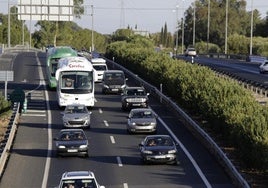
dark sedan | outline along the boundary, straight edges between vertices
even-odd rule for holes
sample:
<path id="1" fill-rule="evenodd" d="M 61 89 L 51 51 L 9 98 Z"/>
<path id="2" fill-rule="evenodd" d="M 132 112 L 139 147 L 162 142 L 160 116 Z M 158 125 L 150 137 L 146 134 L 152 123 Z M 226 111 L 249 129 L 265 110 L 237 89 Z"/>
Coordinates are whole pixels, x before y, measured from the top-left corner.
<path id="1" fill-rule="evenodd" d="M 58 135 L 55 139 L 54 137 L 56 147 L 57 155 L 61 156 L 66 155 L 81 155 L 85 157 L 89 156 L 88 155 L 88 140 L 83 130 L 81 129 L 62 129 L 58 134 Z"/>
<path id="2" fill-rule="evenodd" d="M 169 135 L 148 135 L 139 145 L 142 162 L 147 163 L 151 162 L 152 163 L 160 163 L 177 164 L 177 153 L 176 145 L 173 140 Z"/>

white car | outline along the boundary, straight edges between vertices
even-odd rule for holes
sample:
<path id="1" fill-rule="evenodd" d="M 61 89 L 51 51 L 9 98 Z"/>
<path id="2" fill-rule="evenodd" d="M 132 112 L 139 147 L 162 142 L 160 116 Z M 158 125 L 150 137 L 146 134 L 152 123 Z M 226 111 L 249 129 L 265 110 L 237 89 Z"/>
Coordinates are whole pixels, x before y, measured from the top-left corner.
<path id="1" fill-rule="evenodd" d="M 261 65 L 259 67 L 259 71 L 260 73 L 264 73 L 268 72 L 268 60 L 264 60 L 263 64 L 262 62 Z"/>
<path id="2" fill-rule="evenodd" d="M 80 188 L 84 187 L 97 188 L 105 188 L 105 186 L 101 185 L 99 185 L 97 181 L 93 172 L 91 171 L 72 171 L 68 172 L 64 172 L 62 176 L 58 188 L 74 188 L 78 187 Z"/>
<path id="3" fill-rule="evenodd" d="M 102 82 L 103 78 L 103 75 L 104 71 L 108 70 L 108 68 L 106 64 L 106 60 L 102 58 L 95 58 L 91 59 L 91 62 L 95 71 L 95 82 Z"/>
<path id="4" fill-rule="evenodd" d="M 197 54 L 197 53 L 195 49 L 196 48 L 187 48 L 186 53 L 185 51 L 185 56 L 191 56 L 195 57 Z"/>

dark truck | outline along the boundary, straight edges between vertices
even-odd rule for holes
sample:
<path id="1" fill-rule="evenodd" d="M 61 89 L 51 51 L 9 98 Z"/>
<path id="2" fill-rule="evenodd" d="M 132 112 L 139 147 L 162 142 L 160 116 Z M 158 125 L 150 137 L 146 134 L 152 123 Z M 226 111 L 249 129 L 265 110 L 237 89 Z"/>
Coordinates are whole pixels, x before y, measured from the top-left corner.
<path id="1" fill-rule="evenodd" d="M 104 71 L 103 75 L 102 88 L 102 93 L 106 94 L 109 93 L 122 93 L 126 86 L 126 79 L 123 71 L 119 70 L 106 70 L 108 71 Z"/>

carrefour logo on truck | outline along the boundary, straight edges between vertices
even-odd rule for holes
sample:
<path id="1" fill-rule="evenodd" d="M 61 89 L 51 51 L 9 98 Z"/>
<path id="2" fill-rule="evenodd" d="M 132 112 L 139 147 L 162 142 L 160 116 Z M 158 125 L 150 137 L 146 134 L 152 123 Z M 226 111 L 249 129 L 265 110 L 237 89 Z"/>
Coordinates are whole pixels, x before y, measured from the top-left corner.
<path id="1" fill-rule="evenodd" d="M 85 68 L 85 66 L 80 64 L 69 64 L 69 68 L 72 69 L 78 69 L 76 68 L 81 69 Z"/>

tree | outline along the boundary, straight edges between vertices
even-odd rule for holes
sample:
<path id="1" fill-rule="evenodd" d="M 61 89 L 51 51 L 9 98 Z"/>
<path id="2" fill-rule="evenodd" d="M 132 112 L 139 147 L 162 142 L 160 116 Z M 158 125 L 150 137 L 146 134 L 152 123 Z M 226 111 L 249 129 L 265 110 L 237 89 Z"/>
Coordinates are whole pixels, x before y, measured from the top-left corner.
<path id="1" fill-rule="evenodd" d="M 195 2 L 196 20 L 195 25 L 196 33 L 195 38 L 197 42 L 205 41 L 216 44 L 224 50 L 225 36 L 225 32 L 226 24 L 225 26 L 226 14 L 226 0 L 210 0 L 210 4 L 209 41 L 207 41 L 208 27 L 208 0 L 202 0 L 198 1 L 196 0 Z M 246 0 L 229 0 L 228 13 L 228 36 L 235 34 L 242 35 L 250 36 L 250 14 L 246 10 Z M 184 40 L 186 45 L 192 44 L 193 28 L 193 23 L 194 3 L 185 11 L 185 25 L 184 23 L 185 36 Z M 259 12 L 256 10 L 254 10 L 254 29 L 256 29 L 256 25 L 261 21 Z"/>

